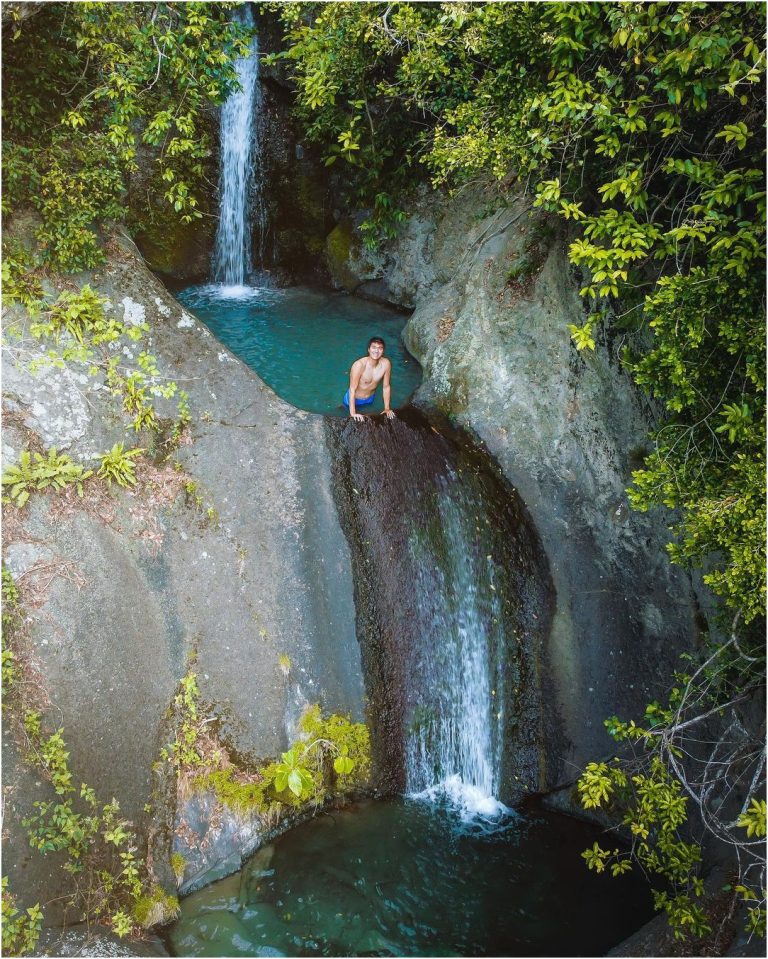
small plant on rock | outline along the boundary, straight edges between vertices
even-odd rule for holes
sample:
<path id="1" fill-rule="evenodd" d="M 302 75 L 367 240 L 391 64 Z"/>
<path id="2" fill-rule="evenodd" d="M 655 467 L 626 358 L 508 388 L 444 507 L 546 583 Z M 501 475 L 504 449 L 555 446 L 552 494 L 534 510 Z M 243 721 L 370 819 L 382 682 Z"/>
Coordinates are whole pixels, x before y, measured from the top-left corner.
<path id="1" fill-rule="evenodd" d="M 19 603 L 19 592 L 9 570 L 3 565 L 2 572 L 2 629 L 1 633 L 2 647 L 2 690 L 4 699 L 13 687 L 19 682 L 19 670 L 16 655 L 11 647 L 11 639 L 17 628 L 23 615 Z"/>
<path id="2" fill-rule="evenodd" d="M 76 485 L 78 495 L 83 497 L 83 484 L 94 472 L 76 463 L 66 454 L 59 454 L 54 447 L 45 455 L 23 450 L 18 463 L 9 467 L 3 475 L 1 482 L 3 487 L 9 487 L 9 499 L 20 508 L 24 506 L 33 491 L 43 491 L 49 488 L 60 489 L 72 484 Z"/>
<path id="3" fill-rule="evenodd" d="M 35 309 L 36 304 L 43 298 L 43 291 L 38 277 L 34 271 L 35 266 L 31 254 L 18 244 L 3 242 L 2 282 L 2 299 L 4 304 L 18 302 L 31 311 Z"/>
<path id="4" fill-rule="evenodd" d="M 308 798 L 314 791 L 315 783 L 312 774 L 305 765 L 308 749 L 299 744 L 282 754 L 282 761 L 276 764 L 276 774 L 274 780 L 274 788 L 278 793 L 282 792 L 287 788 L 298 798 Z"/>
<path id="5" fill-rule="evenodd" d="M 19 909 L 14 896 L 10 893 L 8 885 L 8 877 L 2 877 L 2 951 L 4 955 L 13 956 L 24 956 L 34 951 L 42 928 L 43 917 L 39 902 L 22 913 Z"/>
<path id="6" fill-rule="evenodd" d="M 122 937 L 132 932 L 135 923 L 130 917 L 142 899 L 154 896 L 154 888 L 146 895 L 141 876 L 146 867 L 136 856 L 137 840 L 129 821 L 120 817 L 120 808 L 117 800 L 101 805 L 92 787 L 82 783 L 78 792 L 74 785 L 68 763 L 69 755 L 61 728 L 46 736 L 40 713 L 28 710 L 24 718 L 24 726 L 30 748 L 30 759 L 50 780 L 57 795 L 56 800 L 33 803 L 34 813 L 23 820 L 30 845 L 41 853 L 62 852 L 68 857 L 62 868 L 72 877 L 73 900 L 88 919 L 110 923 L 116 934 Z M 5 933 L 2 946 L 6 950 Z"/>
<path id="7" fill-rule="evenodd" d="M 135 920 L 142 928 L 147 929 L 159 924 L 165 924 L 178 916 L 179 908 L 178 899 L 173 895 L 166 893 L 160 886 L 154 885 L 149 892 L 141 896 L 136 902 L 133 908 L 133 916 Z"/>
<path id="8" fill-rule="evenodd" d="M 177 884 L 181 884 L 187 863 L 187 861 L 183 854 L 179 852 L 173 852 L 170 857 L 170 865 L 176 878 Z"/>
<path id="9" fill-rule="evenodd" d="M 111 450 L 103 454 L 97 476 L 105 479 L 110 486 L 113 481 L 124 487 L 136 485 L 135 465 L 133 459 L 145 451 L 141 448 L 136 448 L 125 451 L 124 443 L 120 442 L 113 445 Z"/>
<path id="10" fill-rule="evenodd" d="M 124 333 L 134 339 L 140 338 L 141 330 L 137 328 L 128 328 L 115 317 L 107 317 L 105 310 L 107 299 L 96 292 L 89 285 L 85 285 L 80 291 L 74 292 L 64 289 L 49 311 L 43 314 L 45 319 L 32 325 L 31 332 L 38 338 L 49 336 L 58 341 L 62 334 L 69 334 L 78 344 L 91 343 L 95 345 L 116 341 Z"/>

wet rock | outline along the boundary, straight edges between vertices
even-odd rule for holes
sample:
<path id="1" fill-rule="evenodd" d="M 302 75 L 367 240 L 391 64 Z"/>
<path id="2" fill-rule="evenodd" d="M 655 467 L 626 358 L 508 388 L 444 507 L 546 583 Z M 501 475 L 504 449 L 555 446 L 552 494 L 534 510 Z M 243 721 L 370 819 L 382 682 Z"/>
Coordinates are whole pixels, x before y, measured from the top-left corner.
<path id="1" fill-rule="evenodd" d="M 162 941 L 156 937 L 138 941 L 121 939 L 106 927 L 79 925 L 68 927 L 65 931 L 49 929 L 43 931 L 36 950 L 36 955 L 63 957 L 95 957 L 99 959 L 106 957 L 164 957 L 169 955 Z"/>
<path id="2" fill-rule="evenodd" d="M 493 726 L 487 750 L 476 764 L 493 766 L 499 798 L 509 804 L 545 787 L 539 761 L 542 741 L 557 735 L 553 719 L 544 705 L 549 695 L 548 676 L 540 668 L 541 647 L 548 633 L 553 597 L 547 565 L 525 509 L 491 460 L 462 432 L 427 420 L 418 410 L 406 408 L 392 421 L 372 421 L 362 426 L 345 420 L 326 425 L 334 453 L 335 496 L 352 551 L 358 629 L 363 651 L 378 790 L 388 795 L 406 789 L 405 768 L 422 726 L 435 754 L 450 737 L 449 729 Z M 488 702 L 452 696 L 453 686 L 471 682 L 462 672 L 470 669 L 471 650 L 462 660 L 462 636 L 465 631 L 488 646 L 478 652 L 477 684 L 488 682 Z M 472 747 L 462 751 L 462 761 L 472 766 Z M 436 780 L 418 785 L 408 781 L 408 788 L 427 788 Z M 466 581 L 471 568 L 483 580 Z M 494 751 L 493 739 L 505 747 Z M 475 606 L 469 594 L 481 596 Z"/>
<path id="3" fill-rule="evenodd" d="M 239 870 L 244 859 L 263 841 L 264 826 L 259 816 L 245 816 L 232 813 L 222 815 L 222 807 L 212 793 L 201 790 L 188 799 L 177 811 L 176 824 L 184 824 L 182 835 L 174 844 L 174 851 L 182 854 L 186 861 L 184 881 L 179 892 L 184 895 Z"/>

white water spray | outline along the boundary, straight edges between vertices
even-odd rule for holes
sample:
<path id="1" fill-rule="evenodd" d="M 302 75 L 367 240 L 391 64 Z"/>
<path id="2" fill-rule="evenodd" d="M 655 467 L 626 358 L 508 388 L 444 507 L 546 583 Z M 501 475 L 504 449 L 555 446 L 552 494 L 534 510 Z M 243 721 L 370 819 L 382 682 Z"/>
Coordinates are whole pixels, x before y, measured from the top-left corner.
<path id="1" fill-rule="evenodd" d="M 252 227 L 257 237 L 256 251 L 257 265 L 262 267 L 267 220 L 264 197 L 263 159 L 261 146 L 262 136 L 262 94 L 259 79 L 259 61 L 258 38 L 254 35 L 248 56 L 238 59 L 235 66 L 240 88 L 229 96 L 222 106 L 220 129 L 221 162 L 220 185 L 220 215 L 214 250 L 214 280 L 231 287 L 243 287 L 253 267 Z M 240 21 L 249 26 L 254 25 L 250 9 L 246 5 L 239 13 Z M 251 210 L 254 222 L 251 226 Z"/>
<path id="2" fill-rule="evenodd" d="M 413 685 L 418 691 L 406 738 L 406 766 L 407 790 L 412 797 L 450 804 L 460 811 L 463 819 L 497 818 L 511 811 L 498 800 L 504 721 L 503 659 L 504 643 L 502 606 L 493 582 L 495 573 L 493 557 L 477 551 L 478 532 L 485 519 L 477 516 L 477 507 L 461 492 L 459 484 L 446 483 L 439 495 L 439 528 L 414 532 L 411 545 L 419 572 L 415 587 L 424 633 L 436 639 L 417 664 Z"/>

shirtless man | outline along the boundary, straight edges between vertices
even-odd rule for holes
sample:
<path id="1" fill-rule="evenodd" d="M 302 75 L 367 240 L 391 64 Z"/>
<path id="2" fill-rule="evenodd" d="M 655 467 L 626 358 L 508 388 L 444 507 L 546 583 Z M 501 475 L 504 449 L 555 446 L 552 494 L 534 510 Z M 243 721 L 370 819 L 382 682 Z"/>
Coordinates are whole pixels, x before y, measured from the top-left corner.
<path id="1" fill-rule="evenodd" d="M 372 337 L 368 345 L 368 355 L 355 361 L 351 367 L 349 389 L 343 399 L 344 405 L 348 406 L 351 418 L 361 421 L 365 418 L 357 411 L 357 407 L 372 404 L 378 383 L 382 381 L 384 412 L 391 420 L 395 415 L 390 406 L 391 398 L 391 361 L 383 356 L 385 347 L 384 341 L 379 337 Z"/>

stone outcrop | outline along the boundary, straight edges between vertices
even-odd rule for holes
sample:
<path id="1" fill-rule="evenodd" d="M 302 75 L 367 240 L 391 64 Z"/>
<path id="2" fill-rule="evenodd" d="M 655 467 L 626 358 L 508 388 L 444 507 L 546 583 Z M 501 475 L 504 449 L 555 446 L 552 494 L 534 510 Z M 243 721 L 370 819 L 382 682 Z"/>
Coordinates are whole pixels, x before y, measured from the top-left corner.
<path id="1" fill-rule="evenodd" d="M 548 708 L 558 717 L 565 746 L 555 739 L 543 755 L 549 787 L 573 780 L 584 762 L 611 753 L 613 746 L 602 721 L 613 714 L 642 715 L 646 703 L 662 693 L 680 653 L 696 641 L 696 607 L 688 577 L 668 562 L 664 547 L 668 537 L 667 516 L 632 512 L 624 492 L 648 445 L 649 410 L 618 361 L 619 342 L 607 337 L 590 356 L 579 354 L 571 342 L 567 324 L 584 322 L 584 310 L 566 256 L 566 240 L 556 224 L 532 209 L 522 195 L 488 215 L 493 199 L 475 188 L 452 199 L 423 193 L 398 239 L 383 251 L 374 295 L 415 310 L 405 332 L 406 345 L 424 367 L 424 381 L 415 398 L 418 405 L 439 410 L 480 438 L 521 496 L 544 546 L 556 593 L 556 607 L 544 659 L 556 692 Z"/>
<path id="2" fill-rule="evenodd" d="M 103 270 L 75 278 L 109 297 L 111 312 L 122 321 L 149 323 L 148 342 L 124 349 L 154 353 L 162 376 L 174 379 L 189 395 L 192 435 L 165 461 L 162 441 L 145 432 L 132 441 L 120 400 L 82 365 L 29 373 L 29 364 L 51 345 L 31 338 L 27 313 L 16 305 L 7 313 L 3 376 L 5 413 L 4 456 L 6 469 L 25 447 L 56 448 L 87 464 L 118 441 L 147 448 L 134 490 L 88 484 L 82 501 L 74 494 L 34 494 L 23 510 L 7 509 L 3 558 L 18 584 L 28 613 L 29 657 L 38 663 L 40 685 L 51 700 L 51 723 L 64 727 L 74 779 L 92 784 L 104 802 L 116 796 L 124 815 L 140 822 L 151 797 L 151 771 L 164 741 L 160 726 L 185 672 L 194 667 L 204 700 L 213 704 L 233 752 L 255 758 L 275 757 L 290 742 L 303 706 L 319 701 L 323 709 L 363 717 L 363 682 L 356 638 L 348 550 L 333 505 L 322 419 L 286 405 L 164 290 L 125 235 L 116 234 L 108 241 L 109 259 Z M 6 865 L 13 890 L 23 904 L 59 897 L 69 884 L 58 863 L 29 849 L 20 821 L 35 799 L 50 799 L 51 788 L 14 757 L 10 725 L 6 723 L 5 783 L 8 787 Z M 157 400 L 160 415 L 174 416 L 175 401 Z M 290 675 L 281 670 L 280 656 L 290 657 Z"/>

